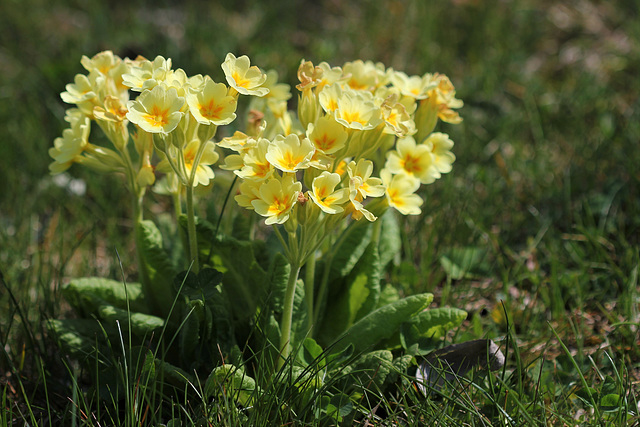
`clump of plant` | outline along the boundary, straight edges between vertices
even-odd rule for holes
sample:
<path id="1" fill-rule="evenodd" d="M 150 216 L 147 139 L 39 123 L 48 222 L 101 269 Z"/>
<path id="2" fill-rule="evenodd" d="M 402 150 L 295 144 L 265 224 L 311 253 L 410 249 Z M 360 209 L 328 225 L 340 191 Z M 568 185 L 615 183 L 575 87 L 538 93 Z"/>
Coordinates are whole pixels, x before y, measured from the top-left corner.
<path id="1" fill-rule="evenodd" d="M 300 62 L 297 112 L 287 110 L 290 87 L 277 81 L 277 73 L 251 66 L 249 58 L 228 54 L 222 66 L 227 83 L 218 83 L 206 75 L 188 76 L 182 69 L 173 69 L 171 59 L 122 59 L 108 51 L 80 61 L 89 74 L 79 74 L 61 95 L 65 102 L 76 105 L 65 114 L 70 126 L 50 149 L 52 173 L 60 173 L 77 163 L 102 172 L 123 174 L 131 197 L 138 265 L 137 283 L 104 278 L 75 278 L 63 290 L 80 317 L 50 322 L 67 352 L 84 359 L 98 381 L 109 383 L 109 363 L 95 363 L 98 345 L 135 355 L 147 386 L 196 384 L 198 379 L 206 378 L 202 392 L 206 404 L 235 389 L 235 404 L 246 407 L 285 384 L 297 389 L 303 403 L 316 402 L 318 415 L 338 420 L 355 410 L 349 404 L 372 384 L 380 391 L 398 381 L 419 354 L 425 354 L 439 337 L 465 320 L 466 312 L 447 308 L 429 308 L 433 295 L 422 294 L 401 298 L 394 285 L 381 283 L 385 268 L 402 248 L 396 215 L 419 215 L 423 201 L 416 191 L 451 171 L 454 158 L 450 136 L 435 131 L 438 120 L 454 124 L 462 121 L 455 109 L 462 106 L 448 77 L 440 74 L 413 76 L 371 62 L 353 61 L 338 67 L 304 61 Z M 198 201 L 206 198 L 217 177 L 227 175 L 231 187 L 224 190 L 243 209 L 220 209 L 218 213 L 233 217 L 225 231 L 195 214 Z M 162 235 L 153 219 L 144 219 L 145 194 L 150 190 L 172 197 L 176 233 Z M 237 130 L 237 111 L 240 95 L 250 98 L 244 129 Z M 97 124 L 111 144 L 107 146 L 94 144 L 92 130 Z M 216 140 L 218 126 L 234 126 L 231 136 Z"/>

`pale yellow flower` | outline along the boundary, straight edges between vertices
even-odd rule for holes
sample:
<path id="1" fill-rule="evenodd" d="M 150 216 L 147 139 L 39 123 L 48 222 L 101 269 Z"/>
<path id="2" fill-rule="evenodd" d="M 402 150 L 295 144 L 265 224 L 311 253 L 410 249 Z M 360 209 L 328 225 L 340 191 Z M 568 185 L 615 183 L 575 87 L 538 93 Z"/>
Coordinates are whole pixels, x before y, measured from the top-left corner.
<path id="1" fill-rule="evenodd" d="M 108 50 L 106 51 L 100 52 L 91 58 L 86 57 L 88 56 L 83 55 L 80 62 L 85 69 L 90 72 L 94 70 L 104 75 L 108 75 L 110 71 L 121 63 L 123 61 L 116 55 L 114 55 L 112 51 Z"/>
<path id="2" fill-rule="evenodd" d="M 372 177 L 374 166 L 372 161 L 364 159 L 360 159 L 358 162 L 352 161 L 347 165 L 347 172 L 349 176 L 350 182 L 349 186 L 351 191 L 361 197 L 361 200 L 367 197 L 379 197 L 383 195 L 385 191 L 381 178 Z"/>
<path id="3" fill-rule="evenodd" d="M 434 155 L 432 154 L 431 145 L 423 144 L 416 144 L 415 139 L 410 136 L 397 140 L 396 149 L 387 153 L 387 160 L 385 166 L 391 173 L 396 174 L 404 173 L 418 179 L 421 183 L 426 184 L 433 183 L 435 179 L 439 178 L 439 174 L 434 166 Z"/>
<path id="4" fill-rule="evenodd" d="M 345 76 L 348 76 L 346 83 L 351 89 L 358 90 L 368 90 L 372 91 L 376 88 L 387 83 L 388 77 L 384 66 L 381 62 L 375 64 L 371 61 L 356 60 L 356 61 L 344 63 L 343 72 Z"/>
<path id="5" fill-rule="evenodd" d="M 246 180 L 263 181 L 271 177 L 274 172 L 274 168 L 267 158 L 268 150 L 271 145 L 270 141 L 261 137 L 252 147 L 250 147 L 240 155 L 242 164 L 241 168 L 235 171 L 236 175 Z"/>
<path id="6" fill-rule="evenodd" d="M 258 140 L 244 133 L 239 131 L 235 131 L 231 137 L 225 137 L 217 144 L 221 147 L 230 149 L 236 152 L 240 152 L 245 151 L 251 147 L 255 146 Z"/>
<path id="7" fill-rule="evenodd" d="M 386 188 L 386 194 L 389 205 L 397 210 L 404 215 L 417 215 L 421 213 L 420 207 L 424 202 L 415 192 L 420 188 L 420 181 L 417 179 L 406 174 L 400 174 L 394 175 L 387 169 L 383 169 L 380 174 Z"/>
<path id="8" fill-rule="evenodd" d="M 195 187 L 199 185 L 207 186 L 215 176 L 214 172 L 210 165 L 216 163 L 219 157 L 218 153 L 215 150 L 215 144 L 211 141 L 205 141 L 206 145 L 203 150 L 195 171 L 195 175 L 193 185 Z M 182 154 L 184 158 L 184 171 L 185 175 L 181 179 L 186 180 L 190 179 L 196 159 L 197 154 L 202 144 L 199 139 L 192 139 L 182 150 Z M 166 158 L 157 164 L 156 168 L 160 171 L 168 173 L 174 170 Z"/>
<path id="9" fill-rule="evenodd" d="M 157 56 L 153 62 L 142 58 L 132 63 L 129 72 L 124 74 L 122 77 L 124 85 L 131 88 L 134 91 L 141 92 L 147 89 L 152 89 L 161 82 L 165 80 L 171 69 L 172 62 L 170 58 L 166 59 L 161 56 Z"/>
<path id="10" fill-rule="evenodd" d="M 174 130 L 184 114 L 180 111 L 185 102 L 184 98 L 178 96 L 176 89 L 172 88 L 167 90 L 160 86 L 156 86 L 151 90 L 146 90 L 139 95 L 134 101 L 129 101 L 127 105 L 128 109 L 126 116 L 129 121 L 137 125 L 146 132 L 153 133 L 159 133 L 165 135 Z"/>
<path id="11" fill-rule="evenodd" d="M 415 134 L 416 130 L 415 124 L 413 120 L 402 103 L 397 102 L 397 97 L 392 95 L 383 102 L 381 106 L 382 116 L 385 123 L 385 128 L 384 132 L 388 134 L 393 134 L 399 137 Z"/>
<path id="12" fill-rule="evenodd" d="M 329 214 L 336 214 L 344 211 L 344 207 L 340 206 L 349 201 L 349 190 L 345 188 L 337 190 L 334 189 L 340 182 L 342 178 L 338 174 L 325 171 L 319 176 L 314 179 L 312 185 L 312 190 L 308 193 L 313 202 L 319 206 L 321 210 Z"/>
<path id="13" fill-rule="evenodd" d="M 343 148 L 346 142 L 348 135 L 343 126 L 334 120 L 329 116 L 320 117 L 315 123 L 310 123 L 307 129 L 307 135 L 309 139 L 314 145 L 317 150 L 325 154 L 332 154 Z"/>
<path id="14" fill-rule="evenodd" d="M 250 60 L 246 55 L 236 58 L 232 53 L 228 53 L 222 67 L 229 85 L 235 89 L 239 93 L 244 95 L 265 96 L 270 90 L 262 85 L 266 82 L 267 76 L 256 66 L 250 66 Z"/>
<path id="15" fill-rule="evenodd" d="M 227 94 L 227 87 L 222 83 L 216 83 L 212 80 L 208 79 L 201 91 L 195 92 L 190 91 L 186 96 L 186 102 L 187 102 L 191 113 L 198 123 L 206 125 L 225 125 L 231 123 L 236 117 L 235 111 L 237 106 L 237 102 L 236 98 Z"/>
<path id="16" fill-rule="evenodd" d="M 71 104 L 76 104 L 79 109 L 85 114 L 91 117 L 93 113 L 93 108 L 100 104 L 98 94 L 101 90 L 104 84 L 104 77 L 94 71 L 88 75 L 77 74 L 74 79 L 74 83 L 65 85 L 66 91 L 61 93 L 61 97 L 64 102 Z"/>
<path id="17" fill-rule="evenodd" d="M 255 200 L 260 200 L 260 194 L 259 190 L 262 183 L 261 181 L 247 180 L 240 184 L 239 192 L 234 198 L 240 207 L 243 207 L 250 210 L 254 210 L 252 203 Z"/>
<path id="18" fill-rule="evenodd" d="M 449 173 L 452 169 L 452 164 L 456 158 L 454 154 L 450 151 L 454 144 L 447 134 L 437 132 L 433 132 L 424 142 L 425 145 L 430 146 L 433 154 L 434 160 L 433 164 L 439 173 Z M 438 173 L 438 179 L 440 176 Z"/>
<path id="19" fill-rule="evenodd" d="M 282 224 L 288 220 L 292 209 L 295 204 L 302 189 L 302 184 L 294 180 L 291 175 L 287 175 L 281 178 L 277 176 L 261 184 L 259 190 L 259 198 L 250 202 L 259 215 L 266 217 L 265 223 L 268 225 L 275 224 Z"/>
<path id="20" fill-rule="evenodd" d="M 343 91 L 340 85 L 334 84 L 329 86 L 325 87 L 323 91 L 318 94 L 318 100 L 324 111 L 328 113 L 332 113 L 338 109 L 339 105 L 339 101 L 343 95 Z"/>
<path id="21" fill-rule="evenodd" d="M 366 92 L 345 91 L 338 100 L 338 107 L 335 111 L 335 120 L 347 128 L 359 130 L 367 130 L 375 128 L 382 120 L 380 108 L 374 102 L 372 93 Z"/>
<path id="22" fill-rule="evenodd" d="M 391 81 L 394 86 L 399 89 L 402 94 L 419 100 L 427 98 L 431 90 L 437 87 L 438 83 L 432 79 L 430 75 L 420 76 L 408 76 L 404 72 L 394 71 L 391 77 Z"/>
<path id="23" fill-rule="evenodd" d="M 311 160 L 315 151 L 315 148 L 308 138 L 299 139 L 297 135 L 293 134 L 285 137 L 281 135 L 276 136 L 268 148 L 266 159 L 276 168 L 284 172 L 295 172 L 299 170 L 308 168 Z"/>
<path id="24" fill-rule="evenodd" d="M 90 130 L 90 121 L 88 117 L 82 115 L 82 119 L 77 117 L 71 122 L 72 126 L 64 130 L 62 137 L 59 137 L 54 140 L 54 147 L 49 149 L 49 154 L 55 161 L 49 165 L 50 174 L 57 174 L 66 170 L 75 162 L 80 161 L 81 156 L 88 144 L 88 138 Z"/>

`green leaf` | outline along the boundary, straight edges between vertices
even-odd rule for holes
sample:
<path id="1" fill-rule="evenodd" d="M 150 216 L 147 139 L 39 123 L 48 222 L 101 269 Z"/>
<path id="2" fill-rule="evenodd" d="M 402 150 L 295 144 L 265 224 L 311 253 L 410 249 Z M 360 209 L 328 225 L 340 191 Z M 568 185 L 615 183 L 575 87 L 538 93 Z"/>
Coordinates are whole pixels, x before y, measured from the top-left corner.
<path id="1" fill-rule="evenodd" d="M 397 289 L 391 284 L 387 283 L 383 287 L 378 300 L 377 307 L 375 308 L 379 308 L 385 305 L 390 304 L 401 299 Z"/>
<path id="2" fill-rule="evenodd" d="M 64 352 L 80 359 L 87 357 L 95 357 L 97 349 L 96 343 L 106 343 L 103 329 L 95 319 L 54 319 L 47 322 L 48 329 L 53 332 L 54 336 L 58 339 Z M 118 335 L 116 330 L 106 332 L 115 338 Z"/>
<path id="3" fill-rule="evenodd" d="M 379 260 L 377 244 L 370 243 L 354 268 L 346 278 L 343 292 L 333 298 L 334 303 L 327 305 L 322 328 L 318 334 L 326 343 L 333 340 L 354 324 L 358 320 L 371 312 L 376 306 L 380 293 L 380 282 L 381 266 Z"/>
<path id="4" fill-rule="evenodd" d="M 96 313 L 103 322 L 108 324 L 115 325 L 118 321 L 123 330 L 128 330 L 129 321 L 131 326 L 131 330 L 136 336 L 141 337 L 149 336 L 152 332 L 161 330 L 165 324 L 165 320 L 159 317 L 142 313 L 133 312 L 129 313 L 125 310 L 109 305 L 101 305 L 98 309 Z"/>
<path id="5" fill-rule="evenodd" d="M 142 283 L 146 286 L 144 290 L 146 299 L 154 306 L 153 314 L 160 315 L 166 317 L 171 309 L 175 296 L 173 289 L 173 279 L 176 274 L 175 269 L 171 262 L 167 253 L 163 248 L 162 237 L 159 230 L 152 221 L 144 220 L 139 223 L 136 228 L 136 244 L 139 245 L 139 252 L 142 258 L 142 263 L 141 268 L 144 270 L 139 272 L 143 278 Z"/>
<path id="6" fill-rule="evenodd" d="M 250 405 L 256 392 L 260 392 L 260 388 L 256 384 L 255 380 L 247 375 L 242 369 L 229 364 L 225 364 L 212 370 L 212 371 L 205 383 L 204 394 L 207 399 L 217 396 L 224 395 L 238 400 L 238 402 L 244 406 Z"/>
<path id="7" fill-rule="evenodd" d="M 356 264 L 366 249 L 371 237 L 371 227 L 369 221 L 359 221 L 354 223 L 345 231 L 346 235 L 344 239 L 338 247 L 333 248 L 333 255 L 329 278 L 329 283 L 333 283 L 339 278 L 347 276 Z"/>
<path id="8" fill-rule="evenodd" d="M 287 283 L 291 271 L 291 267 L 285 256 L 280 253 L 276 253 L 271 264 L 269 271 L 269 287 L 268 292 L 270 301 L 274 311 L 280 313 L 283 311 L 283 304 Z"/>
<path id="9" fill-rule="evenodd" d="M 487 260 L 488 252 L 486 249 L 478 247 L 465 247 L 463 248 L 452 248 L 447 251 L 440 257 L 440 262 L 447 275 L 452 279 L 457 280 L 465 278 L 471 278 L 484 276 L 488 274 L 490 267 Z"/>
<path id="10" fill-rule="evenodd" d="M 383 270 L 395 256 L 400 252 L 402 245 L 401 234 L 396 215 L 393 209 L 388 209 L 378 220 L 382 221 L 379 243 L 379 247 L 380 263 Z"/>
<path id="11" fill-rule="evenodd" d="M 265 300 L 269 277 L 256 260 L 254 252 L 254 245 L 249 241 L 241 241 L 227 237 L 222 237 L 214 243 L 213 251 L 219 258 L 221 262 L 215 267 L 225 274 L 223 283 L 225 290 L 228 294 L 234 317 L 247 322 L 254 315 L 259 304 Z"/>
<path id="12" fill-rule="evenodd" d="M 377 309 L 361 319 L 353 325 L 333 347 L 330 352 L 338 352 L 350 345 L 353 345 L 355 353 L 360 353 L 369 349 L 382 340 L 391 337 L 398 329 L 402 323 L 410 319 L 412 316 L 421 311 L 429 305 L 433 299 L 433 295 L 428 293 L 423 293 L 405 298 Z"/>
<path id="13" fill-rule="evenodd" d="M 132 311 L 147 312 L 148 308 L 144 299 L 140 283 L 125 283 L 109 279 L 94 277 L 73 279 L 69 284 L 63 287 L 62 292 L 66 300 L 79 312 L 85 314 L 93 314 L 101 304 L 107 303 L 121 309 L 127 309 L 127 297 Z"/>
<path id="14" fill-rule="evenodd" d="M 312 338 L 306 338 L 303 343 L 299 350 L 298 357 L 298 361 L 301 362 L 304 367 L 311 366 L 317 367 L 318 370 L 322 370 L 326 365 L 326 361 L 322 347 Z"/>
<path id="15" fill-rule="evenodd" d="M 360 357 L 345 370 L 351 377 L 350 382 L 356 386 L 360 386 L 366 389 L 372 389 L 374 384 L 378 390 L 382 390 L 386 381 L 387 377 L 393 370 L 393 354 L 388 350 L 378 350 L 364 354 Z"/>
<path id="16" fill-rule="evenodd" d="M 621 396 L 618 394 L 613 393 L 609 394 L 603 395 L 600 401 L 600 405 L 604 410 L 609 411 L 618 410 L 621 406 Z"/>
<path id="17" fill-rule="evenodd" d="M 423 311 L 414 316 L 408 321 L 402 324 L 400 332 L 400 338 L 402 346 L 405 350 L 412 348 L 413 354 L 426 354 L 433 349 L 433 341 L 438 339 L 445 335 L 448 331 L 460 325 L 466 319 L 467 315 L 465 311 L 454 308 L 436 308 Z"/>

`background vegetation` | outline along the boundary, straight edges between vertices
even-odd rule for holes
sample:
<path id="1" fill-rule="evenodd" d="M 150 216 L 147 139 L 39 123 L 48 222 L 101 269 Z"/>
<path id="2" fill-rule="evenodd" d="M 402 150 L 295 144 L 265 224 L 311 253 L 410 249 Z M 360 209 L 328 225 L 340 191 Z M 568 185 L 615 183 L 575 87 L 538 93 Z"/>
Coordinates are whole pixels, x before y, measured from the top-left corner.
<path id="1" fill-rule="evenodd" d="M 507 368 L 530 379 L 519 394 L 531 396 L 526 411 L 542 424 L 602 423 L 608 411 L 617 414 L 608 420 L 623 425 L 637 422 L 640 373 L 638 270 L 640 263 L 640 107 L 640 10 L 636 1 L 468 0 L 429 2 L 416 0 L 218 1 L 159 2 L 6 0 L 0 4 L 0 222 L 0 391 L 3 408 L 11 410 L 6 425 L 26 419 L 55 424 L 73 404 L 66 364 L 44 331 L 43 320 L 69 314 L 58 290 L 70 277 L 89 276 L 120 278 L 120 260 L 127 275 L 136 275 L 127 199 L 123 181 L 76 167 L 59 177 L 48 176 L 48 149 L 64 127 L 64 105 L 58 95 L 81 69 L 80 57 L 109 49 L 121 56 L 169 57 L 189 74 L 204 73 L 223 81 L 220 65 L 227 52 L 249 55 L 253 63 L 279 71 L 281 79 L 295 86 L 295 72 L 301 58 L 338 65 L 353 59 L 374 60 L 414 75 L 437 71 L 449 75 L 464 103 L 462 125 L 442 129 L 451 134 L 457 159 L 452 173 L 425 189 L 424 215 L 404 221 L 404 249 L 387 278 L 407 295 L 426 291 L 435 293 L 437 306 L 454 306 L 469 311 L 468 320 L 451 340 L 492 337 L 508 355 Z M 147 208 L 162 212 L 165 201 L 160 197 Z M 600 401 L 585 394 L 581 374 Z M 609 393 L 621 397 L 612 404 L 601 401 Z M 478 415 L 477 426 L 493 418 Z"/>

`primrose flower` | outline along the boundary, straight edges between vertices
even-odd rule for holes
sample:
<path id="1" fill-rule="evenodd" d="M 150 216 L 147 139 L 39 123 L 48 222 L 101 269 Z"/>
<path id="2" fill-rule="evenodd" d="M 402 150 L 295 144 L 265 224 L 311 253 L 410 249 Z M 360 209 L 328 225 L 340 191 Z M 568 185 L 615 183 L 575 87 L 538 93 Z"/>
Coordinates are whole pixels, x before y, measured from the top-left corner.
<path id="1" fill-rule="evenodd" d="M 393 175 L 388 169 L 384 169 L 379 173 L 386 188 L 386 193 L 388 204 L 404 215 L 417 215 L 421 213 L 420 207 L 424 201 L 415 193 L 420 186 L 420 181 L 417 179 L 405 174 L 401 174 Z"/>
<path id="2" fill-rule="evenodd" d="M 367 197 L 379 197 L 383 195 L 385 191 L 385 189 L 380 178 L 372 177 L 374 166 L 372 161 L 363 159 L 360 159 L 356 165 L 356 161 L 351 161 L 347 166 L 347 170 L 350 180 L 350 184 L 349 185 L 352 192 L 356 194 L 361 200 Z"/>
<path id="3" fill-rule="evenodd" d="M 229 85 L 239 93 L 245 95 L 253 95 L 261 97 L 266 95 L 270 89 L 261 86 L 267 81 L 267 75 L 262 73 L 257 66 L 250 66 L 250 59 L 245 55 L 237 58 L 232 53 L 228 53 L 222 67 Z"/>
<path id="4" fill-rule="evenodd" d="M 319 206 L 321 210 L 329 214 L 336 214 L 344 211 L 344 209 L 341 205 L 349 201 L 349 192 L 346 188 L 335 190 L 335 187 L 341 182 L 341 177 L 336 173 L 331 173 L 326 171 L 314 179 L 312 185 L 312 191 L 309 191 L 309 196 L 315 204 Z"/>
<path id="5" fill-rule="evenodd" d="M 128 73 L 122 74 L 123 84 L 128 87 L 133 91 L 142 92 L 147 89 L 151 89 L 166 79 L 171 70 L 172 62 L 170 58 L 166 59 L 161 56 L 157 56 L 152 62 L 143 58 L 137 61 L 134 61 Z"/>
<path id="6" fill-rule="evenodd" d="M 338 107 L 335 111 L 335 120 L 347 128 L 359 130 L 367 130 L 375 128 L 382 120 L 380 108 L 376 106 L 373 100 L 373 96 L 368 92 L 364 92 L 346 91 L 338 101 Z"/>
<path id="7" fill-rule="evenodd" d="M 260 195 L 259 191 L 261 184 L 263 183 L 259 181 L 247 180 L 240 183 L 239 194 L 234 197 L 239 206 L 250 210 L 254 210 L 252 203 L 255 200 L 260 200 Z"/>
<path id="8" fill-rule="evenodd" d="M 206 125 L 225 125 L 231 123 L 236 117 L 235 111 L 237 104 L 236 98 L 227 94 L 227 87 L 222 83 L 216 83 L 212 80 L 208 79 L 205 84 L 203 90 L 196 92 L 189 92 L 186 96 L 186 101 L 189 107 L 191 113 L 198 123 Z"/>
<path id="9" fill-rule="evenodd" d="M 61 93 L 61 99 L 65 102 L 71 104 L 76 104 L 81 111 L 89 116 L 91 116 L 95 106 L 99 105 L 98 94 L 104 82 L 104 78 L 98 72 L 93 72 L 88 75 L 77 74 L 74 79 L 74 83 L 65 85 L 66 91 Z"/>
<path id="10" fill-rule="evenodd" d="M 432 153 L 432 146 L 428 144 L 416 144 L 415 139 L 410 136 L 397 140 L 396 150 L 387 153 L 387 161 L 384 167 L 394 174 L 404 173 L 416 178 L 423 184 L 428 184 L 434 182 L 439 176 L 434 166 L 434 156 Z"/>
<path id="11" fill-rule="evenodd" d="M 90 119 L 84 115 L 81 119 L 73 120 L 71 128 L 65 129 L 62 136 L 54 139 L 54 147 L 49 149 L 49 154 L 55 161 L 49 165 L 50 172 L 54 175 L 63 172 L 69 168 L 72 164 L 80 159 L 82 154 L 88 145 L 88 137 L 90 130 Z"/>
<path id="12" fill-rule="evenodd" d="M 381 108 L 382 114 L 385 124 L 385 128 L 384 132 L 388 134 L 394 134 L 399 137 L 416 133 L 415 123 L 402 103 L 396 102 L 397 96 L 391 96 L 383 102 Z"/>
<path id="13" fill-rule="evenodd" d="M 223 138 L 218 144 L 221 147 L 230 149 L 236 152 L 241 152 L 245 151 L 251 147 L 255 146 L 257 142 L 254 138 L 244 133 L 236 130 L 232 136 Z"/>
<path id="14" fill-rule="evenodd" d="M 294 181 L 292 175 L 287 175 L 282 178 L 275 177 L 261 184 L 259 188 L 258 199 L 250 201 L 256 213 L 266 218 L 265 222 L 267 225 L 276 224 L 283 224 L 288 220 L 292 209 L 295 204 L 302 189 L 302 183 Z"/>
<path id="15" fill-rule="evenodd" d="M 391 76 L 391 81 L 394 87 L 398 88 L 403 95 L 419 100 L 429 97 L 429 92 L 439 85 L 428 74 L 424 76 L 408 76 L 403 72 L 395 70 Z"/>
<path id="16" fill-rule="evenodd" d="M 238 177 L 245 179 L 257 181 L 263 181 L 272 176 L 274 171 L 274 168 L 267 158 L 268 150 L 271 145 L 270 141 L 261 137 L 254 146 L 248 148 L 244 153 L 240 155 L 242 163 L 241 169 L 234 172 Z M 231 160 L 229 158 L 228 165 Z"/>
<path id="17" fill-rule="evenodd" d="M 324 111 L 328 113 L 332 113 L 338 109 L 339 105 L 339 101 L 342 97 L 343 91 L 340 85 L 336 84 L 328 86 L 318 95 L 318 99 Z"/>
<path id="18" fill-rule="evenodd" d="M 175 88 L 171 88 L 167 90 L 161 86 L 156 86 L 151 90 L 146 90 L 140 94 L 136 100 L 128 102 L 127 106 L 129 111 L 126 116 L 129 121 L 137 125 L 143 130 L 150 133 L 157 133 L 166 135 L 175 129 L 183 116 L 181 109 L 185 103 L 184 98 L 179 97 Z"/>
<path id="19" fill-rule="evenodd" d="M 219 156 L 215 149 L 215 144 L 211 141 L 205 141 L 206 145 L 202 153 L 197 166 L 193 183 L 194 188 L 199 185 L 207 186 L 214 177 L 214 173 L 210 165 L 214 164 L 218 160 Z M 201 145 L 200 139 L 192 139 L 183 149 L 184 163 L 186 176 L 182 179 L 190 179 L 193 169 L 197 154 Z M 168 160 L 165 158 L 156 165 L 157 170 L 169 173 L 173 170 Z"/>
<path id="20" fill-rule="evenodd" d="M 314 123 L 310 123 L 307 129 L 307 135 L 309 139 L 314 145 L 317 150 L 325 154 L 332 154 L 343 148 L 346 142 L 348 135 L 343 126 L 331 118 L 325 116 L 318 119 L 314 125 Z"/>
<path id="21" fill-rule="evenodd" d="M 278 134 L 268 148 L 266 158 L 274 167 L 284 172 L 295 172 L 299 170 L 308 168 L 311 160 L 315 151 L 313 144 L 306 138 L 300 139 L 296 134 L 292 134 L 285 137 Z"/>
<path id="22" fill-rule="evenodd" d="M 433 163 L 435 168 L 440 173 L 446 173 L 450 172 L 452 168 L 452 164 L 456 159 L 454 154 L 449 150 L 453 147 L 454 143 L 447 134 L 437 132 L 433 132 L 424 142 L 424 144 L 431 147 L 434 159 Z"/>
<path id="23" fill-rule="evenodd" d="M 386 84 L 387 78 L 385 68 L 382 63 L 375 64 L 371 61 L 356 60 L 356 61 L 344 63 L 343 72 L 345 76 L 350 76 L 347 81 L 347 85 L 352 89 L 357 90 L 373 90 L 378 87 Z"/>

